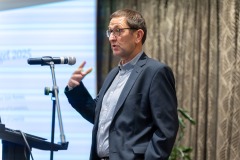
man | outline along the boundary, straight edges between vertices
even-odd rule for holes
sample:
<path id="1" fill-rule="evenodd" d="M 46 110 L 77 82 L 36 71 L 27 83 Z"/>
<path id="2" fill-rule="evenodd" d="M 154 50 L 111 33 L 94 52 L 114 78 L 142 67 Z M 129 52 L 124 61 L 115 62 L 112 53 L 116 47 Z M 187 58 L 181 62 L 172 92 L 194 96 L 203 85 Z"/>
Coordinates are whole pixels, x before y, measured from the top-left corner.
<path id="1" fill-rule="evenodd" d="M 113 54 L 121 59 L 118 66 L 113 69 L 108 75 L 99 92 L 97 98 L 93 99 L 85 87 L 81 80 L 93 69 L 91 68 L 83 71 L 85 63 L 84 61 L 73 74 L 68 83 L 65 92 L 70 104 L 86 119 L 90 122 L 94 124 L 92 134 L 92 144 L 90 160 L 148 160 L 167 160 L 171 152 L 176 136 L 178 128 L 177 103 L 175 88 L 175 83 L 173 74 L 170 68 L 164 64 L 150 58 L 142 51 L 142 46 L 146 39 L 147 31 L 145 21 L 139 12 L 127 9 L 119 10 L 113 13 L 110 18 L 110 22 L 106 33 L 109 38 Z"/>

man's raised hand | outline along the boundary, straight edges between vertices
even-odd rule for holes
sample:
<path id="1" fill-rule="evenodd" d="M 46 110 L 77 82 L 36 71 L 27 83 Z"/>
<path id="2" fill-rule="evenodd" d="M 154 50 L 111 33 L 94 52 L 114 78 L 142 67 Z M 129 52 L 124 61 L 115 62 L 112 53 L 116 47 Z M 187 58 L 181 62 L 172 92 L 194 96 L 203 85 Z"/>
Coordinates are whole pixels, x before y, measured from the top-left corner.
<path id="1" fill-rule="evenodd" d="M 90 68 L 85 71 L 83 70 L 85 69 L 83 69 L 86 63 L 85 60 L 72 75 L 70 79 L 69 78 L 68 87 L 73 88 L 79 85 L 82 79 L 88 74 L 92 71 L 92 68 Z"/>

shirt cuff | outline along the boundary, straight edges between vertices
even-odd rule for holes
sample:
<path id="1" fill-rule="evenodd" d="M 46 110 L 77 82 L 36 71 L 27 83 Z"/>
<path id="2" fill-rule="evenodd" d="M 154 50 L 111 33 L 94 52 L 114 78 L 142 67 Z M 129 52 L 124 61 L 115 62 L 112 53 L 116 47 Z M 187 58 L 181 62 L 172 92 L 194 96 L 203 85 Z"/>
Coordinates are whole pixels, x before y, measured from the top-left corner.
<path id="1" fill-rule="evenodd" d="M 68 84 L 67 87 L 68 91 L 70 91 L 75 87 L 70 87 Z"/>

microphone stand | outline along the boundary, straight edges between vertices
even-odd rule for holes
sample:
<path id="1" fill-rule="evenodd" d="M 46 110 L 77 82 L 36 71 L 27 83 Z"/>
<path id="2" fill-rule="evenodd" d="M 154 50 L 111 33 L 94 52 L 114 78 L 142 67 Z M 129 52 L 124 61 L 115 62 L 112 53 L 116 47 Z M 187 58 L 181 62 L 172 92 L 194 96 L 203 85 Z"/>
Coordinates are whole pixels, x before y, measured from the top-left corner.
<path id="1" fill-rule="evenodd" d="M 59 120 L 60 136 L 61 144 L 67 143 L 65 139 L 65 137 L 63 129 L 62 119 L 61 114 L 59 101 L 58 94 L 58 88 L 56 82 L 55 74 L 54 69 L 54 62 L 50 61 L 52 62 L 46 63 L 51 66 L 50 67 L 52 76 L 53 86 L 52 91 L 46 89 L 45 87 L 45 94 L 48 95 L 50 91 L 51 94 L 52 92 L 52 100 L 53 104 L 52 115 L 52 120 L 51 137 L 51 147 L 50 160 L 53 160 L 53 152 L 54 136 L 55 120 L 55 112 L 57 107 L 58 119 Z"/>

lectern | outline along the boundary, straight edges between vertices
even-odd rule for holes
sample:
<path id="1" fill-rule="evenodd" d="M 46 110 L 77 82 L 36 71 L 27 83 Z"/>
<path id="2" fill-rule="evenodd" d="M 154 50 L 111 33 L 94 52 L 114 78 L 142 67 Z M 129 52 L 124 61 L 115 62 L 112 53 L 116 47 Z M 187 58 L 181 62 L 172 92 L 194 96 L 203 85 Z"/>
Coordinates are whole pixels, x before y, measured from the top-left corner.
<path id="1" fill-rule="evenodd" d="M 15 130 L 7 128 L 6 128 L 4 124 L 0 124 L 0 137 L 2 140 L 2 160 L 30 160 L 30 154 L 26 147 L 27 147 L 23 137 L 20 131 Z M 68 147 L 68 142 L 61 144 L 57 144 L 46 141 L 46 139 L 40 137 L 25 133 L 26 140 L 29 145 L 31 149 L 34 148 L 42 150 L 51 151 L 66 150 Z"/>

